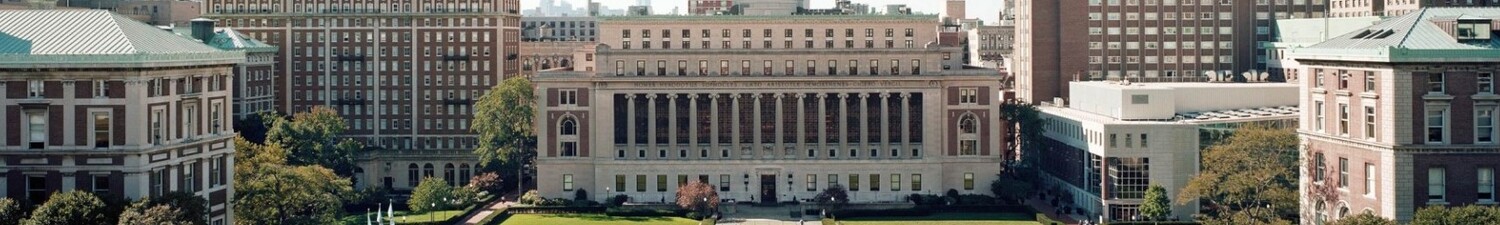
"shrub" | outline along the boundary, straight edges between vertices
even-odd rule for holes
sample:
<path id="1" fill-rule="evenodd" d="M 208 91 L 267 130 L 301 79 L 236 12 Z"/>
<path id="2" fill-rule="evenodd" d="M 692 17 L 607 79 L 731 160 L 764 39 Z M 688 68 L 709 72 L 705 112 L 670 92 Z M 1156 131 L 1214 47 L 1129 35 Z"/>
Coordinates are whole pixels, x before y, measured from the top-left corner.
<path id="1" fill-rule="evenodd" d="M 955 204 L 964 205 L 993 205 L 995 202 L 995 198 L 990 196 L 975 194 L 966 194 L 958 196 L 957 200 L 959 201 Z"/>
<path id="2" fill-rule="evenodd" d="M 499 193 L 499 189 L 501 188 L 501 180 L 498 174 L 491 172 L 480 174 L 470 178 L 470 182 L 468 186 L 473 187 L 480 191 L 483 191 L 493 193 Z"/>
<path id="3" fill-rule="evenodd" d="M 913 194 L 909 196 L 907 200 L 918 206 L 936 206 L 944 204 L 944 198 L 937 195 L 931 195 Z"/>
<path id="4" fill-rule="evenodd" d="M 579 201 L 584 201 L 589 200 L 588 193 L 585 189 L 579 189 L 574 192 L 574 200 Z"/>
<path id="5" fill-rule="evenodd" d="M 960 196 L 959 192 L 955 189 L 949 189 L 945 192 L 944 197 L 946 197 L 954 199 L 958 199 Z"/>
<path id="6" fill-rule="evenodd" d="M 445 202 L 444 199 L 453 200 L 453 189 L 447 182 L 440 178 L 434 177 L 428 177 L 423 179 L 419 185 L 415 187 L 411 196 L 407 204 L 412 211 L 419 212 L 425 212 L 445 209 L 450 207 L 450 202 Z"/>
<path id="7" fill-rule="evenodd" d="M 536 205 L 540 203 L 543 199 L 536 190 L 530 190 L 521 196 L 518 200 L 520 204 L 532 205 Z"/>
<path id="8" fill-rule="evenodd" d="M 931 215 L 933 212 L 932 208 L 928 207 L 918 206 L 918 207 L 899 209 L 860 210 L 840 210 L 831 212 L 832 216 L 843 219 L 844 218 L 871 217 L 914 217 Z"/>
<path id="9" fill-rule="evenodd" d="M 24 218 L 25 213 L 21 207 L 19 202 L 9 198 L 0 198 L 0 225 L 17 225 L 20 220 Z"/>
<path id="10" fill-rule="evenodd" d="M 605 210 L 605 214 L 609 216 L 624 217 L 662 217 L 683 216 L 687 215 L 688 211 L 683 209 L 662 209 L 640 208 L 611 207 Z"/>
<path id="11" fill-rule="evenodd" d="M 610 198 L 608 202 L 610 208 L 611 207 L 615 207 L 620 206 L 629 201 L 629 196 L 621 194 L 620 195 L 616 195 Z"/>
<path id="12" fill-rule="evenodd" d="M 103 212 L 105 207 L 105 202 L 88 191 L 74 191 L 54 194 L 49 201 L 45 202 L 33 211 L 30 218 L 23 220 L 21 224 L 32 225 L 92 225 L 109 223 Z"/>

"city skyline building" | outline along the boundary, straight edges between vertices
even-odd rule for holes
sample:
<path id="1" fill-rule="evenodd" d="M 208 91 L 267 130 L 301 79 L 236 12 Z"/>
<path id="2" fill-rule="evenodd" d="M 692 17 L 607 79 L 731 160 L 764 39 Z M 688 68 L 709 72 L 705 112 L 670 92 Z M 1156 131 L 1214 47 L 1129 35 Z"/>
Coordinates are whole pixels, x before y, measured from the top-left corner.
<path id="1" fill-rule="evenodd" d="M 220 21 L 221 25 L 280 48 L 276 66 L 278 73 L 274 79 L 277 111 L 289 114 L 308 111 L 313 107 L 328 107 L 339 113 L 349 124 L 344 136 L 374 149 L 358 156 L 353 181 L 357 187 L 383 187 L 405 190 L 415 187 L 422 177 L 439 177 L 455 185 L 463 185 L 479 166 L 471 151 L 477 144 L 477 135 L 470 132 L 475 100 L 506 78 L 519 75 L 520 10 L 516 0 L 489 0 L 441 3 L 437 4 L 415 1 L 382 2 L 368 1 L 334 4 L 325 0 L 205 0 L 206 16 Z"/>
<path id="2" fill-rule="evenodd" d="M 1237 75 L 1253 71 L 1265 71 L 1263 50 L 1258 48 L 1260 41 L 1271 41 L 1270 28 L 1277 18 L 1322 18 L 1327 4 L 1327 0 L 1295 1 L 1183 1 L 1021 1 L 1015 3 L 1016 20 L 1015 65 L 1011 70 L 1015 74 L 1017 98 L 1027 102 L 1037 103 L 1068 97 L 1067 83 L 1073 81 L 1129 79 L 1134 82 L 1181 82 L 1204 81 L 1214 76 Z M 1272 73 L 1277 80 L 1281 74 Z"/>

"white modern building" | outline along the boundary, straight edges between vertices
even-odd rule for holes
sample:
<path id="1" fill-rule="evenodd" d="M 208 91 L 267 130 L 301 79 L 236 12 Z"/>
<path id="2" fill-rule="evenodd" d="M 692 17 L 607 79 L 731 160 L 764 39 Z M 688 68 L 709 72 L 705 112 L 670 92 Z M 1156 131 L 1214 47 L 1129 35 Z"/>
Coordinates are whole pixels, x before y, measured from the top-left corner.
<path id="1" fill-rule="evenodd" d="M 1043 154 L 1042 167 L 1045 182 L 1068 193 L 1065 199 L 1072 199 L 1067 204 L 1079 209 L 1088 217 L 1114 221 L 1136 219 L 1146 189 L 1151 185 L 1160 185 L 1167 189 L 1169 196 L 1175 196 L 1199 170 L 1200 151 L 1241 125 L 1255 123 L 1276 127 L 1294 126 L 1298 111 L 1296 84 L 1278 83 L 1139 83 L 1117 82 L 1072 82 L 1069 89 L 1073 102 L 1040 106 L 1045 124 L 1046 149 Z M 1200 210 L 1197 204 L 1173 205 L 1173 218 L 1191 221 L 1191 215 Z"/>

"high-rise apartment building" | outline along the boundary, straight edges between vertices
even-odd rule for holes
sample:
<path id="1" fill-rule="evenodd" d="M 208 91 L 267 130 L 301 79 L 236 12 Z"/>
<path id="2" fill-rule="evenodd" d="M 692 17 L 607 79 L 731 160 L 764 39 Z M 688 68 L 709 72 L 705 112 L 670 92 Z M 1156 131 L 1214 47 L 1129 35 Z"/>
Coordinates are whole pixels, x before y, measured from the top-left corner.
<path id="1" fill-rule="evenodd" d="M 1467 7 L 1500 6 L 1500 1 L 1494 0 L 1379 0 L 1375 1 L 1365 0 L 1332 0 L 1329 8 L 1330 16 L 1335 17 L 1389 16 L 1392 17 L 1401 16 L 1419 9 L 1429 7 Z"/>
<path id="2" fill-rule="evenodd" d="M 357 187 L 381 186 L 403 189 L 414 187 L 425 176 L 441 177 L 453 183 L 465 183 L 476 167 L 471 151 L 476 144 L 476 135 L 470 132 L 474 100 L 505 78 L 519 73 L 520 18 L 517 0 L 440 1 L 368 1 L 338 2 L 323 0 L 211 0 L 205 2 L 206 16 L 220 20 L 222 25 L 281 48 L 277 59 L 276 94 L 278 111 L 290 113 L 302 112 L 316 106 L 332 107 L 348 121 L 346 136 L 380 149 L 362 156 L 355 178 Z"/>
<path id="3" fill-rule="evenodd" d="M 234 133 L 229 109 L 234 103 L 231 92 L 232 68 L 245 60 L 245 53 L 220 50 L 117 14 L 101 10 L 0 10 L 0 43 L 0 86 L 0 154 L 5 166 L 0 166 L 0 196 L 38 204 L 45 202 L 56 192 L 88 191 L 107 199 L 159 197 L 174 192 L 189 193 L 206 199 L 209 224 L 234 224 L 233 198 Z"/>
<path id="4" fill-rule="evenodd" d="M 1077 80 L 1131 80 L 1136 82 L 1183 81 L 1205 81 L 1211 76 L 1236 75 L 1263 68 L 1257 42 L 1269 40 L 1271 23 L 1278 17 L 1322 17 L 1327 0 L 1259 1 L 1196 0 L 1157 0 L 1147 1 L 1090 0 L 1086 1 L 1016 1 L 1016 44 L 1014 73 L 1017 77 L 1016 90 L 1019 99 L 1030 102 L 1050 101 L 1055 97 L 1067 97 L 1066 82 Z"/>
<path id="5" fill-rule="evenodd" d="M 732 8 L 735 3 L 735 0 L 688 0 L 688 8 L 687 13 L 690 15 L 714 15 L 727 12 Z"/>
<path id="6" fill-rule="evenodd" d="M 1500 100 L 1495 83 L 1500 62 L 1500 7 L 1424 8 L 1350 32 L 1312 46 L 1289 50 L 1287 56 L 1300 63 L 1300 87 L 1302 156 L 1309 160 L 1301 166 L 1302 224 L 1316 224 L 1362 213 L 1369 213 L 1405 223 L 1411 220 L 1418 209 L 1430 206 L 1488 205 L 1496 203 L 1496 162 L 1500 162 L 1500 134 L 1496 130 Z"/>
<path id="7" fill-rule="evenodd" d="M 959 55 L 964 49 L 939 45 L 936 29 L 941 21 L 936 15 L 790 15 L 782 16 L 645 16 L 600 18 L 600 42 L 596 47 L 597 71 L 546 71 L 536 76 L 539 192 L 549 198 L 569 198 L 586 189 L 595 198 L 620 194 L 631 197 L 633 202 L 666 202 L 680 185 L 695 179 L 717 187 L 720 198 L 748 202 L 808 201 L 821 190 L 837 184 L 849 189 L 850 199 L 856 202 L 902 201 L 911 194 L 940 194 L 950 189 L 963 193 L 983 193 L 1000 171 L 1004 129 L 997 110 L 998 71 L 963 67 Z"/>

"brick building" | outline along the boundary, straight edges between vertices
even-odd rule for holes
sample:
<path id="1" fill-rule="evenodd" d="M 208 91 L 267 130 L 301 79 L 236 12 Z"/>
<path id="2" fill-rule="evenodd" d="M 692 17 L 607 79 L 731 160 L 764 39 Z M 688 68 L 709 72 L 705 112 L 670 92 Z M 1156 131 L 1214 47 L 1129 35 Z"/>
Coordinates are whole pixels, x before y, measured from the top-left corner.
<path id="1" fill-rule="evenodd" d="M 0 196 L 40 203 L 57 191 L 89 191 L 105 197 L 137 199 L 175 192 L 187 192 L 207 199 L 210 225 L 233 224 L 233 178 L 234 150 L 229 107 L 234 104 L 231 94 L 234 66 L 244 61 L 244 53 L 220 50 L 107 11 L 99 10 L 0 10 L 0 46 L 0 125 Z"/>
<path id="2" fill-rule="evenodd" d="M 1253 70 L 1264 71 L 1263 52 L 1257 42 L 1271 40 L 1270 28 L 1276 18 L 1322 18 L 1327 4 L 1325 0 L 1267 1 L 1166 0 L 1154 1 L 1088 0 L 1084 1 L 1021 1 L 1015 3 L 1016 35 L 1014 68 L 1010 68 L 1016 76 L 1018 98 L 1030 102 L 1052 101 L 1053 97 L 1067 97 L 1067 82 L 1077 80 L 1116 80 L 1127 79 L 1137 82 L 1179 82 L 1208 80 L 1210 75 L 1239 74 Z"/>
<path id="3" fill-rule="evenodd" d="M 1429 206 L 1457 206 L 1475 204 L 1495 204 L 1495 162 L 1500 162 L 1500 145 L 1496 141 L 1497 107 L 1500 103 L 1495 84 L 1495 74 L 1500 71 L 1500 25 L 1500 8 L 1425 8 L 1360 29 L 1312 46 L 1290 50 L 1288 56 L 1301 64 L 1302 124 L 1299 131 L 1303 141 L 1303 155 L 1313 162 L 1302 165 L 1305 176 L 1301 177 L 1303 223 L 1322 223 L 1364 212 L 1408 223 L 1417 209 Z M 1320 195 L 1307 190 L 1333 190 Z"/>
<path id="4" fill-rule="evenodd" d="M 507 77 L 520 73 L 519 55 L 520 23 L 518 0 L 432 1 L 365 1 L 339 2 L 320 0 L 205 0 L 205 16 L 219 20 L 221 25 L 280 48 L 276 61 L 275 91 L 277 111 L 292 113 L 305 111 L 315 106 L 328 106 L 340 113 L 350 124 L 345 136 L 379 149 L 360 156 L 354 179 L 358 187 L 390 187 L 400 190 L 415 187 L 424 176 L 442 177 L 455 184 L 465 183 L 477 166 L 471 152 L 478 136 L 470 132 L 474 100 Z"/>

